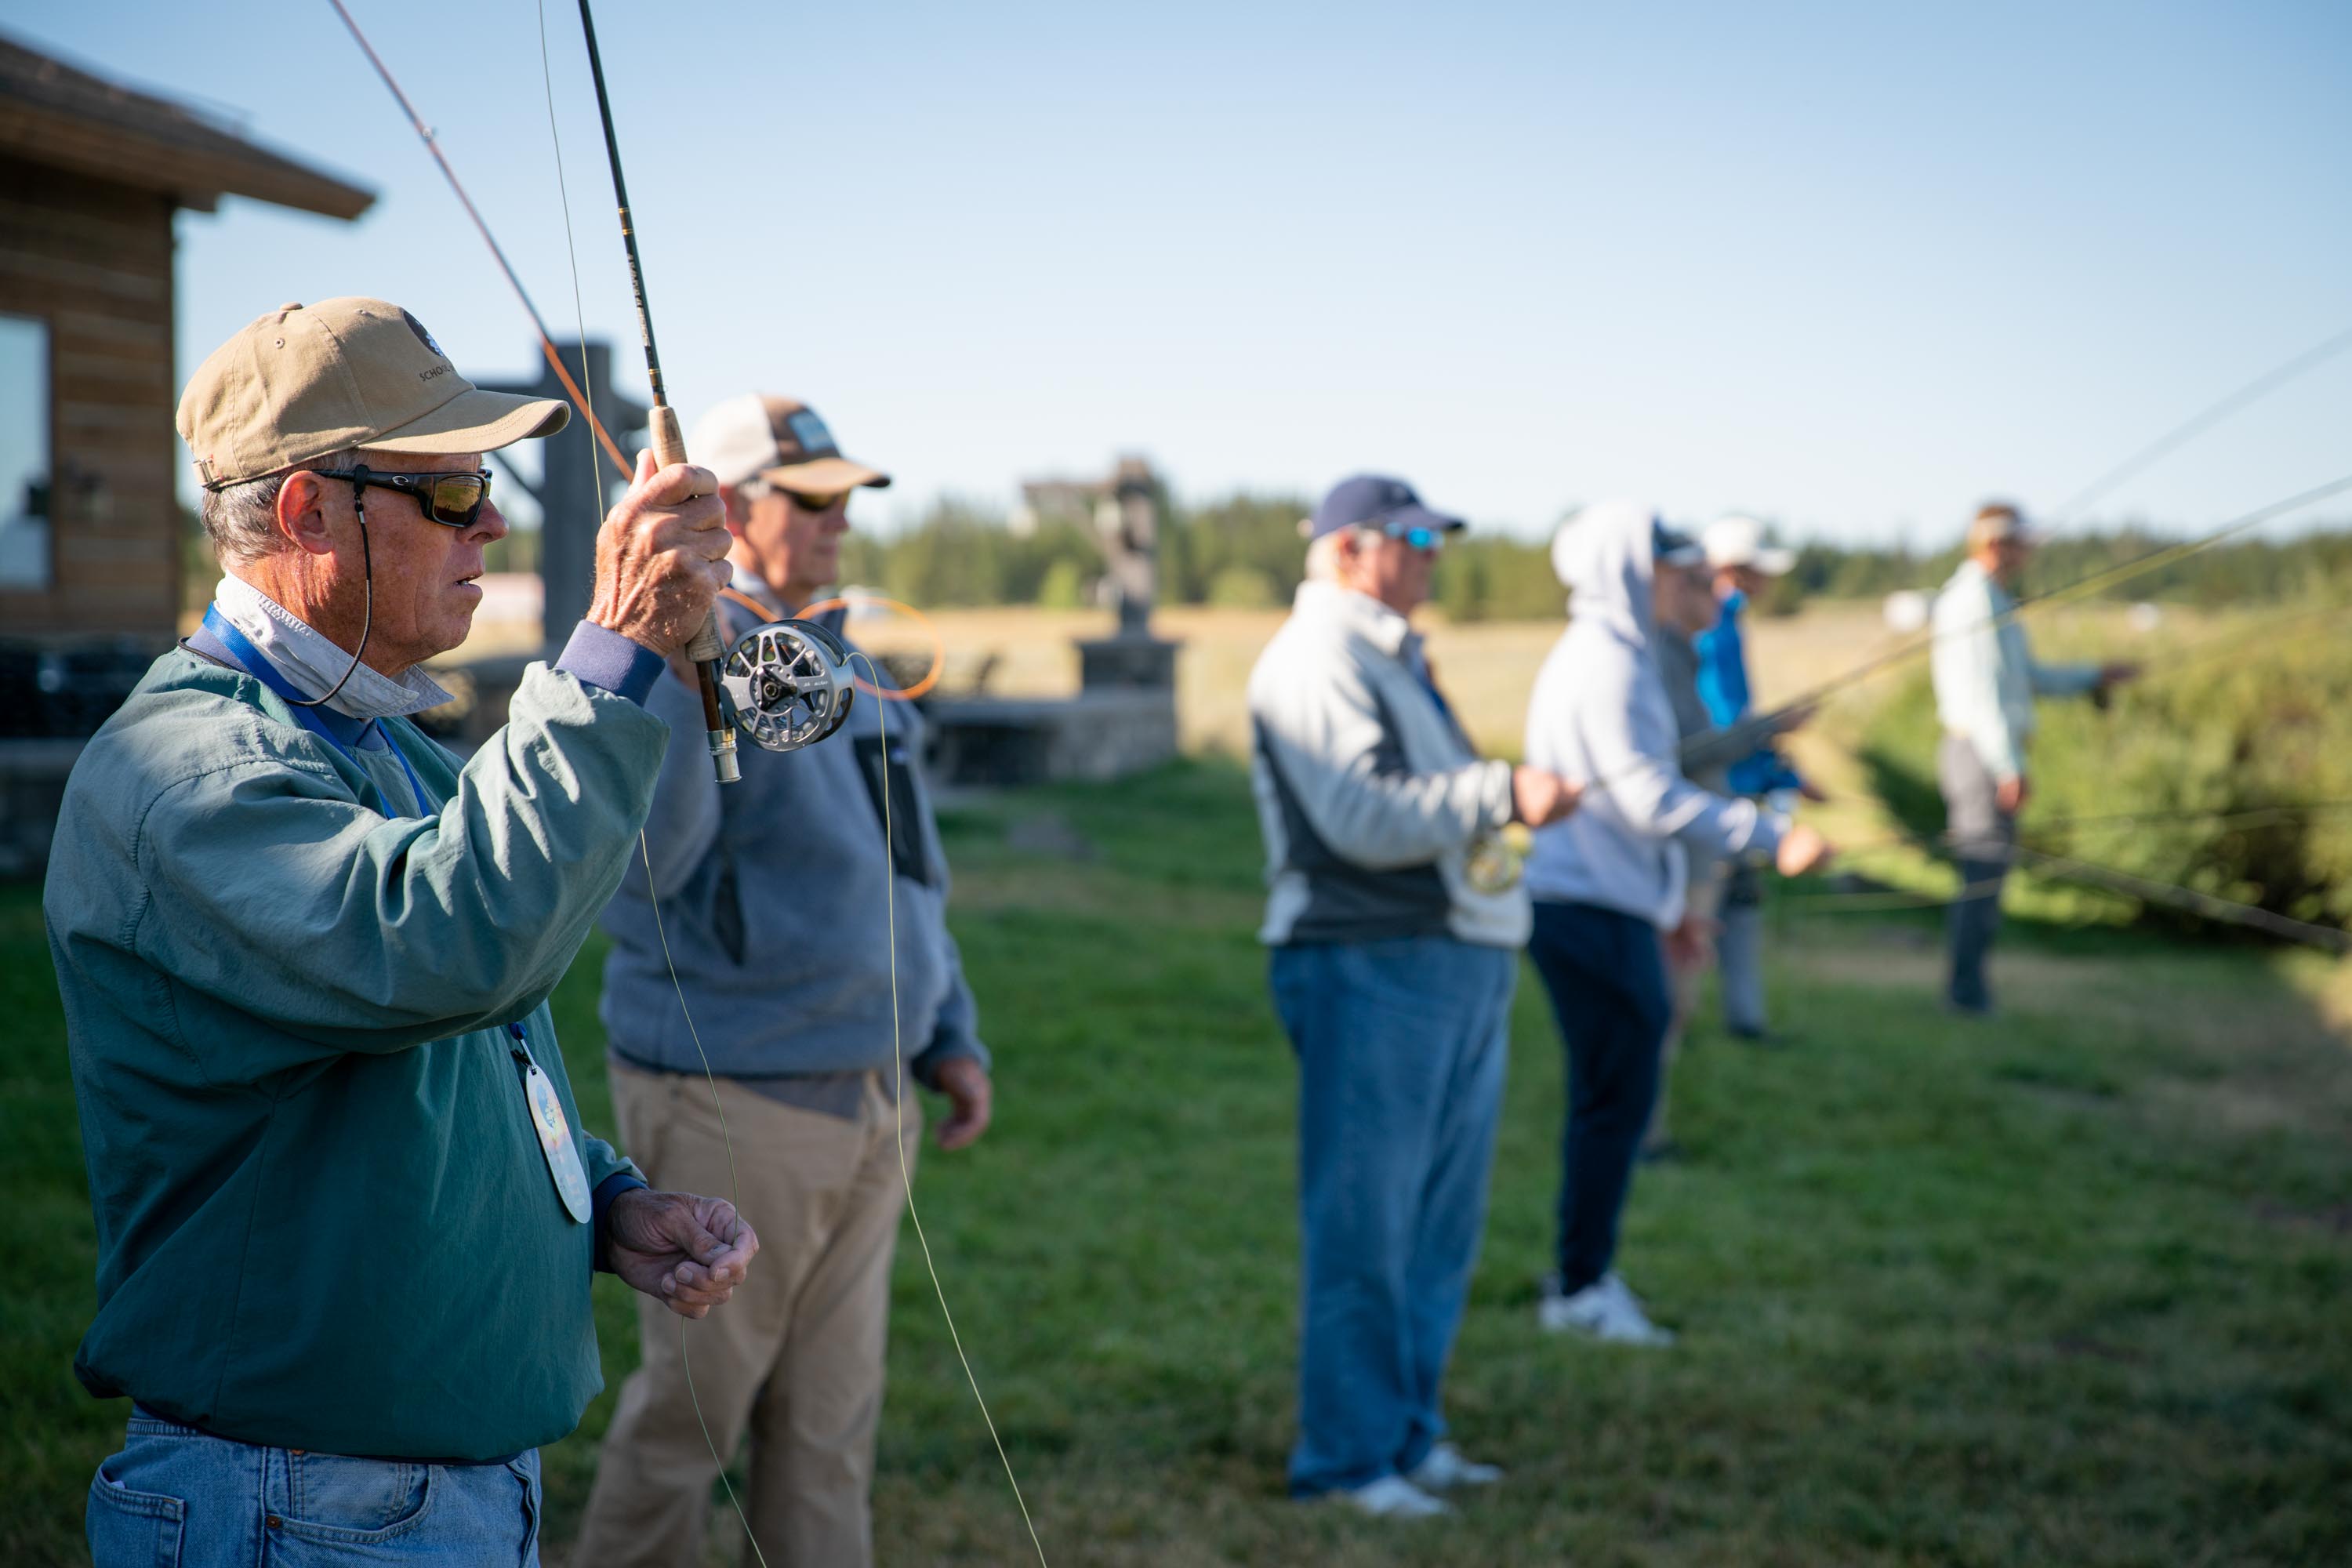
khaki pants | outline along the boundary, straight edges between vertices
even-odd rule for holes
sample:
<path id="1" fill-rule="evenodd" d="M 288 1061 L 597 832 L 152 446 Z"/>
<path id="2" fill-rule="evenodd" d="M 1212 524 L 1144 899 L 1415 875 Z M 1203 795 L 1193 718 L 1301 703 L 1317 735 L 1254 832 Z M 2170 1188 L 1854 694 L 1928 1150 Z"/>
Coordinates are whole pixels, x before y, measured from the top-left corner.
<path id="1" fill-rule="evenodd" d="M 869 1496 L 883 1385 L 890 1270 L 904 1195 L 893 1106 L 878 1076 L 869 1082 L 854 1121 L 784 1105 L 723 1078 L 717 1081 L 744 1214 L 762 1249 L 730 1300 L 697 1322 L 679 1318 L 651 1297 L 640 1298 L 642 1366 L 624 1384 L 572 1562 L 599 1568 L 698 1564 L 715 1467 L 681 1363 L 681 1324 L 702 1416 L 721 1455 L 749 1436 L 749 1479 L 741 1500 L 769 1568 L 859 1568 L 872 1562 Z M 610 1079 L 624 1145 L 656 1187 L 723 1196 L 730 1192 L 729 1157 L 709 1082 L 700 1076 L 645 1073 L 614 1063 Z M 919 1146 L 921 1110 L 909 1084 L 904 1110 L 908 1168 Z"/>

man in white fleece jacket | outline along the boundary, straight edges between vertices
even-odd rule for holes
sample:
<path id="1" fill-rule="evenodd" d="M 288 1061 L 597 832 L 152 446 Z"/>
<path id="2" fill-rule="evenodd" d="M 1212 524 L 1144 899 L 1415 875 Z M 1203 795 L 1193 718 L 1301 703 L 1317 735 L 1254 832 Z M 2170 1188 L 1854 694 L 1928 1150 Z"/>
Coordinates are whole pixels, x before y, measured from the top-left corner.
<path id="1" fill-rule="evenodd" d="M 1478 1249 L 1507 1047 L 1507 1016 L 1529 910 L 1509 858 L 1493 840 L 1509 822 L 1553 822 L 1573 809 L 1578 793 L 1554 774 L 1480 759 L 1436 686 L 1408 616 L 1427 598 L 1435 552 L 1461 521 L 1430 510 L 1402 480 L 1362 475 L 1336 486 L 1311 519 L 1308 582 L 1253 673 L 1254 781 L 1272 884 L 1265 925 L 1275 1003 L 1299 1061 L 1299 1173 L 1303 1269 L 1299 1435 L 1288 1466 L 1293 1496 L 1338 1498 L 1375 1515 L 1410 1519 L 1447 1511 L 1433 1492 L 1500 1479 L 1444 1442 L 1438 1392 Z"/>
<path id="2" fill-rule="evenodd" d="M 1703 939 L 1685 927 L 1690 851 L 1722 858 L 1772 854 L 1784 875 L 1802 874 L 1827 856 L 1827 845 L 1811 828 L 1789 826 L 1750 801 L 1708 792 L 1683 776 L 1675 713 L 1655 657 L 1659 595 L 1679 585 L 1669 574 L 1703 570 L 1704 553 L 1641 505 L 1615 500 L 1589 507 L 1563 525 L 1553 543 L 1553 566 L 1570 594 L 1571 621 L 1540 669 L 1530 700 L 1525 752 L 1528 763 L 1582 783 L 1586 803 L 1574 817 L 1537 832 L 1526 875 L 1534 907 L 1529 951 L 1549 994 L 1570 1057 L 1570 1087 L 1559 1212 L 1558 1274 L 1547 1282 L 1538 1314 L 1544 1328 L 1639 1343 L 1668 1343 L 1611 1265 L 1635 1156 L 1657 1092 L 1661 1050 L 1673 1014 L 1663 942 Z"/>

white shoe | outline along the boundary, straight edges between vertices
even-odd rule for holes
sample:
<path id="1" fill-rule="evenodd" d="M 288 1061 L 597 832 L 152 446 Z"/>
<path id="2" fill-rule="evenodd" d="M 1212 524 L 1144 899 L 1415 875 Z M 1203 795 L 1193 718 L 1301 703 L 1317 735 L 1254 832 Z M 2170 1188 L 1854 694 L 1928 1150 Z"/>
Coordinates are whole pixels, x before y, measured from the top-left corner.
<path id="1" fill-rule="evenodd" d="M 1580 1333 L 1603 1342 L 1654 1346 L 1672 1345 L 1675 1335 L 1650 1321 L 1631 1289 L 1612 1271 L 1598 1281 L 1570 1296 L 1559 1295 L 1556 1277 L 1547 1278 L 1538 1310 L 1539 1326 L 1547 1331 Z"/>
<path id="2" fill-rule="evenodd" d="M 1454 1512 L 1449 1505 L 1401 1477 L 1392 1474 L 1358 1488 L 1338 1490 L 1327 1495 L 1331 1499 L 1373 1517 L 1409 1520 L 1446 1516 Z"/>
<path id="3" fill-rule="evenodd" d="M 1468 1460 L 1453 1444 L 1441 1442 L 1433 1447 L 1421 1462 L 1404 1479 L 1425 1492 L 1441 1492 L 1460 1488 L 1495 1485 L 1504 1479 L 1504 1471 L 1497 1466 Z"/>

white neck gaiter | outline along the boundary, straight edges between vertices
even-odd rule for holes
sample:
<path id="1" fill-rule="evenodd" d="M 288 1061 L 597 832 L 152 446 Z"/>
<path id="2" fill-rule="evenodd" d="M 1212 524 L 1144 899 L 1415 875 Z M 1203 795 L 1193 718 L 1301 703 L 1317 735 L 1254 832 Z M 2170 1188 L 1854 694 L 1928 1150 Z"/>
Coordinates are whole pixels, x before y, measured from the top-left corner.
<path id="1" fill-rule="evenodd" d="M 217 586 L 214 602 L 224 617 L 255 645 L 262 656 L 306 697 L 315 697 L 333 688 L 352 664 L 352 655 L 251 584 L 230 574 Z M 361 721 L 415 713 L 454 700 L 417 665 L 395 679 L 362 665 L 325 707 Z"/>

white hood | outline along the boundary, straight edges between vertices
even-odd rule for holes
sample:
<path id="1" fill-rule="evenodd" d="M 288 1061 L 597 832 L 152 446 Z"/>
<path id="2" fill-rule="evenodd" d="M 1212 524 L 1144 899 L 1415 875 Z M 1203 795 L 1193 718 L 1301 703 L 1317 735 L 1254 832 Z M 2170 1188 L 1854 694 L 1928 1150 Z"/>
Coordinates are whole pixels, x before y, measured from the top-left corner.
<path id="1" fill-rule="evenodd" d="M 1551 559 L 1555 574 L 1570 593 L 1571 619 L 1601 626 L 1638 648 L 1648 648 L 1654 630 L 1654 535 L 1656 521 L 1655 510 L 1634 500 L 1612 500 L 1587 506 L 1562 523 L 1552 538 Z"/>
<path id="2" fill-rule="evenodd" d="M 1537 831 L 1527 868 L 1527 886 L 1537 901 L 1598 905 L 1671 928 L 1684 917 L 1690 851 L 1713 857 L 1770 849 L 1779 830 L 1751 802 L 1716 796 L 1682 776 L 1674 708 L 1654 655 L 1654 509 L 1628 500 L 1588 506 L 1560 528 L 1551 547 L 1554 568 L 1572 595 L 1570 624 L 1538 673 L 1530 701 L 1525 748 L 1526 762 L 1587 784 L 1585 802 L 1570 818 Z"/>

